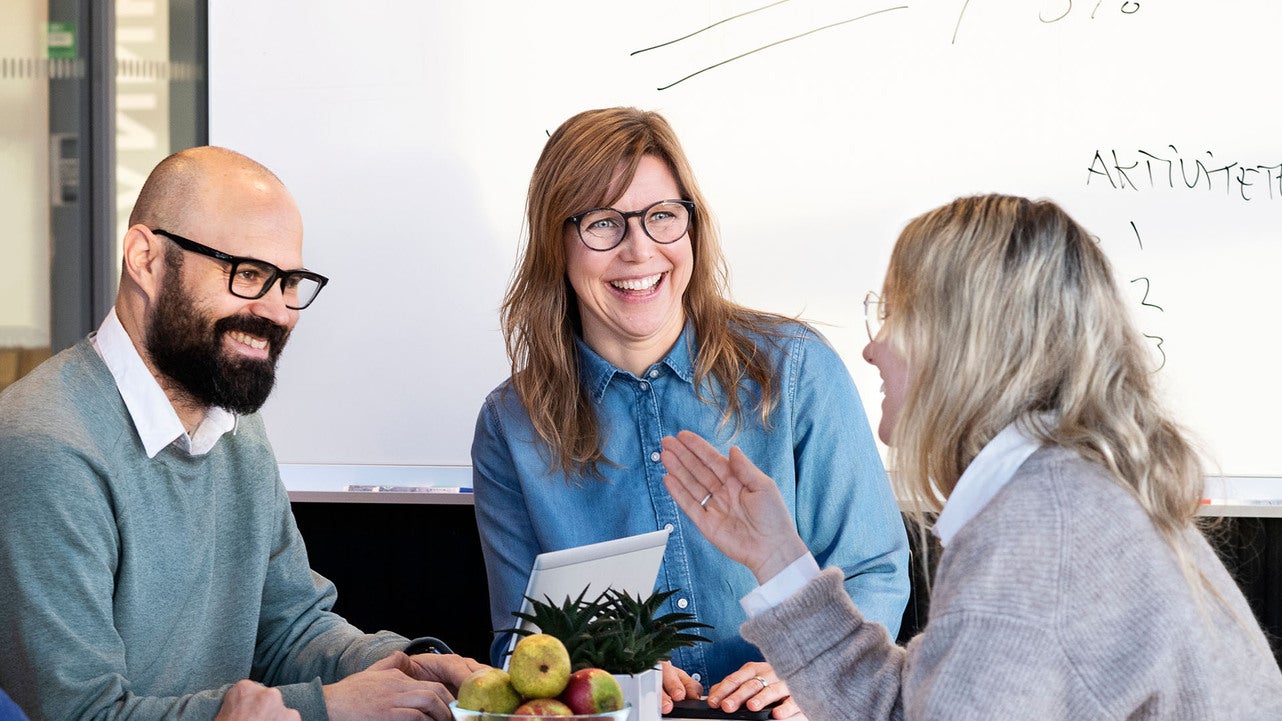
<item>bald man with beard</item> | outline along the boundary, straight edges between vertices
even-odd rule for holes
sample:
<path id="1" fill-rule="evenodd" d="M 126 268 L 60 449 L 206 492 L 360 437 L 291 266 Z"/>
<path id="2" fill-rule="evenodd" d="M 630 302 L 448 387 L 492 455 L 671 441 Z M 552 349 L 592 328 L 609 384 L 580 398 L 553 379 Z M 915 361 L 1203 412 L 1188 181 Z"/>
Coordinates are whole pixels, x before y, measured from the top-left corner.
<path id="1" fill-rule="evenodd" d="M 226 148 L 184 150 L 162 161 L 147 179 L 128 223 L 118 299 L 98 331 L 50 359 L 0 396 L 0 684 L 34 721 L 214 719 L 232 685 L 245 678 L 278 689 L 282 701 L 306 720 L 451 718 L 447 706 L 462 679 L 481 665 L 459 656 L 403 653 L 410 641 L 391 632 L 364 633 L 330 611 L 336 596 L 333 584 L 312 572 L 258 411 L 274 385 L 276 362 L 302 310 L 328 281 L 302 264 L 302 218 L 289 192 L 270 170 Z"/>

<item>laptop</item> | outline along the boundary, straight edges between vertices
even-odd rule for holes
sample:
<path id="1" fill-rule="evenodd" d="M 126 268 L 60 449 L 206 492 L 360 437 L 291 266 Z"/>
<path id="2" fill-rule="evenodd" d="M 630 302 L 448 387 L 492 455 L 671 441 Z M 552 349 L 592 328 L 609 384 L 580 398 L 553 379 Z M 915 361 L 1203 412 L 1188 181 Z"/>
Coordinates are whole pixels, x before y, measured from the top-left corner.
<path id="1" fill-rule="evenodd" d="M 535 558 L 520 609 L 522 613 L 533 613 L 533 607 L 529 598 L 560 604 L 568 598 L 575 599 L 587 589 L 584 599 L 592 600 L 609 588 L 645 598 L 653 592 L 670 530 L 660 530 L 562 550 L 541 553 Z M 512 649 L 520 636 L 513 634 L 503 661 L 505 669 Z M 521 619 L 521 628 L 536 629 L 533 623 Z"/>

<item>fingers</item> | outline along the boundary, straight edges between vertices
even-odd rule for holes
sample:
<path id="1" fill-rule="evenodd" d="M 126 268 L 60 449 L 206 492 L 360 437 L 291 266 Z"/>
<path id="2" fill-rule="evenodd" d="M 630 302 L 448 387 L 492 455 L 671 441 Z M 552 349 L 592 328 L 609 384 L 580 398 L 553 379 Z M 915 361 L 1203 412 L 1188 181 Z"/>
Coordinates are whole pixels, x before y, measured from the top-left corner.
<path id="1" fill-rule="evenodd" d="M 390 655 L 377 661 L 369 666 L 366 670 L 374 670 L 397 669 L 409 674 L 411 668 L 410 657 L 400 651 L 396 651 Z"/>
<path id="2" fill-rule="evenodd" d="M 739 669 L 729 674 L 709 690 L 708 699 L 712 705 L 717 705 L 751 679 L 757 686 L 758 691 L 762 685 L 754 680 L 757 676 L 762 675 L 772 676 L 770 665 L 763 662 L 750 662 L 745 664 Z"/>
<path id="3" fill-rule="evenodd" d="M 704 504 L 724 487 L 729 474 L 729 465 L 726 459 L 712 446 L 696 434 L 683 430 L 674 437 L 666 437 L 661 440 L 663 450 L 661 459 L 668 473 L 665 484 L 674 499 L 687 515 L 694 515 L 705 510 Z"/>
<path id="4" fill-rule="evenodd" d="M 391 717 L 397 721 L 403 718 L 407 721 L 422 721 L 420 713 L 435 721 L 452 721 L 452 714 L 449 709 L 448 704 L 455 699 L 448 689 L 438 683 L 431 683 L 429 688 L 424 688 L 403 692 L 393 697 L 393 705 L 400 711 L 409 713 L 393 713 Z"/>
<path id="5" fill-rule="evenodd" d="M 686 691 L 686 698 L 698 698 L 702 697 L 703 691 L 702 684 L 683 672 L 683 682 L 685 683 Z"/>
<path id="6" fill-rule="evenodd" d="M 677 668 L 669 661 L 663 661 L 661 667 L 663 697 L 661 701 L 661 711 L 665 713 L 672 711 L 673 702 L 690 698 L 698 698 L 702 692 L 702 688 L 700 684 L 692 679 L 684 670 Z"/>
<path id="7" fill-rule="evenodd" d="M 729 465 L 727 459 L 703 438 L 690 431 L 681 431 L 675 437 L 669 436 L 661 440 L 663 448 L 669 452 L 675 462 L 675 467 L 669 471 L 680 474 L 684 478 L 699 484 L 702 489 L 714 490 L 722 484 L 729 471 Z"/>
<path id="8" fill-rule="evenodd" d="M 665 437 L 662 441 L 664 449 L 660 456 L 667 472 L 663 479 L 665 487 L 678 505 L 686 515 L 696 518 L 703 509 L 700 504 L 701 499 L 708 493 L 694 475 L 683 463 L 674 449 L 676 443 Z"/>
<path id="9" fill-rule="evenodd" d="M 780 705 L 772 709 L 772 718 L 777 719 L 784 719 L 793 717 L 801 714 L 801 711 L 795 700 L 789 695 Z"/>
<path id="10" fill-rule="evenodd" d="M 448 706 L 454 695 L 441 683 L 414 679 L 397 668 L 384 668 L 376 669 L 372 668 L 349 676 L 333 684 L 325 685 L 322 690 L 331 721 L 398 721 L 402 719 L 420 721 L 426 716 L 437 721 L 449 721 L 451 717 Z M 383 659 L 389 665 L 402 661 Z"/>
<path id="11" fill-rule="evenodd" d="M 488 666 L 466 657 L 455 654 L 443 654 L 423 653 L 407 658 L 406 668 L 402 669 L 410 676 L 419 680 L 441 682 L 455 691 L 465 678 L 474 671 Z"/>
<path id="12" fill-rule="evenodd" d="M 762 471 L 737 447 L 732 447 L 729 453 L 726 474 L 731 475 L 751 490 L 757 490 L 767 486 L 775 487 L 773 481 Z"/>
<path id="13" fill-rule="evenodd" d="M 720 707 L 723 711 L 732 712 L 744 706 L 752 711 L 758 711 L 770 704 L 790 697 L 786 684 L 778 679 L 769 664 L 762 662 L 751 662 L 729 675 L 710 690 L 708 698 L 710 704 Z M 776 714 L 774 718 L 784 718 Z"/>

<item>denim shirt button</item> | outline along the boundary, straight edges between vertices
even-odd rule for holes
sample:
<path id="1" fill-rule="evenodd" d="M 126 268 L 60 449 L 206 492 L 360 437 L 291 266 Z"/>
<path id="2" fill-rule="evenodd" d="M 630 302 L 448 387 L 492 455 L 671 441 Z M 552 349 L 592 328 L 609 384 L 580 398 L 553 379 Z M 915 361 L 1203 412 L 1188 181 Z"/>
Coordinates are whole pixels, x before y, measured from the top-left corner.
<path id="1" fill-rule="evenodd" d="M 660 461 L 661 455 L 659 452 L 656 451 L 651 453 L 650 457 L 651 461 L 656 462 Z"/>
<path id="2" fill-rule="evenodd" d="M 643 381 L 639 383 L 640 390 L 644 391 L 649 389 L 649 383 Z"/>
<path id="3" fill-rule="evenodd" d="M 656 378 L 658 377 L 659 373 L 660 372 L 656 369 L 651 369 L 648 374 L 648 375 L 651 379 Z"/>
<path id="4" fill-rule="evenodd" d="M 688 600 L 685 598 L 681 598 L 677 600 L 676 604 L 679 608 L 684 609 L 688 606 Z"/>
<path id="5" fill-rule="evenodd" d="M 692 674 L 691 675 L 692 680 L 696 681 L 697 682 L 701 681 L 701 674 L 697 672 Z"/>
<path id="6" fill-rule="evenodd" d="M 664 525 L 664 530 L 671 531 L 674 529 L 674 525 L 672 523 L 668 523 Z"/>

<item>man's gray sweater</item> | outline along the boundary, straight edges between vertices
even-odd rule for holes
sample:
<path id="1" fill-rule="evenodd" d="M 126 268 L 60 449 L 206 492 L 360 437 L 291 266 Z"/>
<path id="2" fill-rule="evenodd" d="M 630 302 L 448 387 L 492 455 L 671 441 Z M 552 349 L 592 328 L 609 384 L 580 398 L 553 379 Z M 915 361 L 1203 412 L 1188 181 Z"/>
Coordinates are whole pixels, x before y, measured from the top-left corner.
<path id="1" fill-rule="evenodd" d="M 78 719 L 213 719 L 227 686 L 244 677 L 281 687 L 287 704 L 312 721 L 327 718 L 320 686 L 359 670 L 405 645 L 406 640 L 393 634 L 366 635 L 329 611 L 336 597 L 332 583 L 311 572 L 260 416 L 247 415 L 205 455 L 193 456 L 171 444 L 149 460 L 108 369 L 87 339 L 50 360 L 0 395 L 0 683 L 35 721 L 70 721 Z"/>

